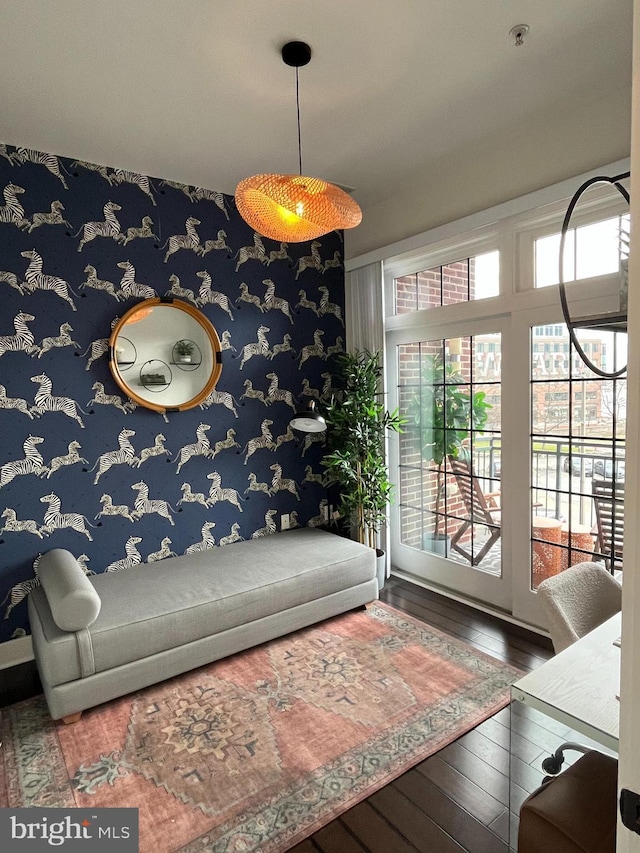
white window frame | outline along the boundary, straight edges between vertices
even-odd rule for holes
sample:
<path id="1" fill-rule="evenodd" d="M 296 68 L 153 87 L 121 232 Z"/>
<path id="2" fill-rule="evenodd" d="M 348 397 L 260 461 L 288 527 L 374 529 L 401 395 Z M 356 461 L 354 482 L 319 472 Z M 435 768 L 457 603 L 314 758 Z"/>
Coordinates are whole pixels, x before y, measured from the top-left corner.
<path id="1" fill-rule="evenodd" d="M 535 239 L 559 232 L 571 195 L 591 173 L 422 235 L 421 245 L 416 237 L 395 246 L 409 249 L 393 254 L 392 249 L 383 261 L 387 379 L 390 407 L 397 406 L 396 345 L 414 340 L 429 340 L 495 331 L 502 333 L 502 471 L 507 473 L 502 485 L 503 517 L 501 588 L 495 588 L 495 578 L 462 566 L 462 572 L 446 561 L 450 576 L 455 577 L 457 587 L 449 592 L 458 597 L 482 598 L 480 585 L 489 590 L 484 607 L 508 613 L 519 622 L 539 626 L 544 624 L 535 593 L 530 588 L 530 488 L 522 488 L 522 483 L 530 484 L 530 327 L 564 323 L 556 286 L 533 288 Z M 394 315 L 394 279 L 497 249 L 500 253 L 500 295 L 493 297 Z M 573 317 L 618 310 L 618 275 L 609 275 L 566 283 L 567 296 Z M 629 211 L 614 186 L 587 192 L 570 222 L 574 228 Z M 390 436 L 390 468 L 392 481 L 398 465 L 398 436 Z M 391 550 L 398 548 L 398 509 L 391 506 Z M 592 173 L 606 175 L 619 174 L 627 168 L 623 161 Z M 445 572 L 437 566 L 433 574 L 433 584 L 445 583 Z M 461 577 L 465 570 L 478 576 L 466 584 Z"/>

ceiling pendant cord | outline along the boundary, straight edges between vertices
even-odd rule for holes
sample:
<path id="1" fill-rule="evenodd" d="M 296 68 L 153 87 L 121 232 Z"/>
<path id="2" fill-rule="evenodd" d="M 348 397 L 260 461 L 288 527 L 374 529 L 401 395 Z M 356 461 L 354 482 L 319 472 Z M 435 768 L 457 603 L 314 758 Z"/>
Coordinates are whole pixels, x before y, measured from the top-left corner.
<path id="1" fill-rule="evenodd" d="M 302 177 L 302 162 L 301 139 L 300 105 L 299 96 L 299 67 L 295 66 L 296 86 L 296 96 L 297 118 L 298 147 L 299 161 L 299 173 Z"/>

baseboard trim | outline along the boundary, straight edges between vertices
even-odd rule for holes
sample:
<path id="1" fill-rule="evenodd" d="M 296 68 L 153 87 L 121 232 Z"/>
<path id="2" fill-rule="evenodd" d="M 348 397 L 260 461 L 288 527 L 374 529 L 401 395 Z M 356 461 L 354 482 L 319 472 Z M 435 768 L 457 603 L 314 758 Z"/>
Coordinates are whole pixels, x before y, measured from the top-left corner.
<path id="1" fill-rule="evenodd" d="M 0 670 L 7 669 L 25 663 L 34 659 L 33 649 L 31 635 L 10 640 L 0 644 Z"/>
<path id="2" fill-rule="evenodd" d="M 501 610 L 448 590 L 435 584 L 431 584 L 399 569 L 391 567 L 391 575 L 458 602 L 532 632 L 550 640 L 550 634 L 538 626 L 529 623 Z"/>

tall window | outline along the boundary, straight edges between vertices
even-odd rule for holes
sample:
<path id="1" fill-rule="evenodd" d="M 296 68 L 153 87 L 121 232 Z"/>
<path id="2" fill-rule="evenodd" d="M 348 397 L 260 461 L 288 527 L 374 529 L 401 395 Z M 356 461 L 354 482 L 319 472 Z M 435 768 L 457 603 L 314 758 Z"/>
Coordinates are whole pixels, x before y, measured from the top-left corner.
<path id="1" fill-rule="evenodd" d="M 590 370 L 570 346 L 567 329 L 563 326 L 551 336 L 562 343 L 561 351 L 549 353 L 546 344 L 551 338 L 548 327 L 534 327 L 531 337 L 531 377 L 532 555 L 531 585 L 533 589 L 548 576 L 576 563 L 598 559 L 615 568 L 621 558 L 621 537 L 610 536 L 612 526 L 622 526 L 625 467 L 626 377 L 605 379 Z M 579 333 L 582 349 L 588 350 L 594 365 L 610 374 L 626 364 L 626 335 L 594 330 Z M 605 506 L 603 495 L 609 493 L 612 499 Z"/>

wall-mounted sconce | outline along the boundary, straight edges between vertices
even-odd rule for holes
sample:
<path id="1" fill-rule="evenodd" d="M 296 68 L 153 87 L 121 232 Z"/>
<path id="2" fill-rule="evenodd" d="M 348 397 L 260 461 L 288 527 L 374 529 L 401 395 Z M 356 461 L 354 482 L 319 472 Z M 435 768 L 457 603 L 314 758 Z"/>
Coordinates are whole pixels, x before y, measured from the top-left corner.
<path id="1" fill-rule="evenodd" d="M 316 411 L 316 404 L 314 400 L 309 400 L 306 404 L 304 408 L 296 412 L 295 416 L 291 419 L 290 424 L 291 427 L 302 432 L 311 433 L 317 433 L 326 431 L 327 426 L 324 418 Z"/>

